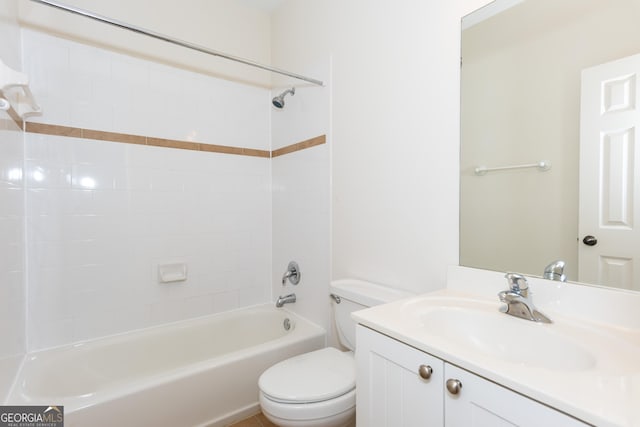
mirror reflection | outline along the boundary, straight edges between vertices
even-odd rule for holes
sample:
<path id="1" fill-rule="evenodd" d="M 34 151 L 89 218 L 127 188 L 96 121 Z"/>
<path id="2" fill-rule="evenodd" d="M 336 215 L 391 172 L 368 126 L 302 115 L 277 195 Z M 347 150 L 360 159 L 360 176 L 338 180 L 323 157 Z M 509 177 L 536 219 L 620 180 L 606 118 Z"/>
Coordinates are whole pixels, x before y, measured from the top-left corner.
<path id="1" fill-rule="evenodd" d="M 544 267 L 557 260 L 565 261 L 564 273 L 569 280 L 640 291 L 640 235 L 635 224 L 640 224 L 640 147 L 635 147 L 636 128 L 640 123 L 640 81 L 640 0 L 511 0 L 495 2 L 463 19 L 462 54 L 460 265 L 543 276 Z"/>

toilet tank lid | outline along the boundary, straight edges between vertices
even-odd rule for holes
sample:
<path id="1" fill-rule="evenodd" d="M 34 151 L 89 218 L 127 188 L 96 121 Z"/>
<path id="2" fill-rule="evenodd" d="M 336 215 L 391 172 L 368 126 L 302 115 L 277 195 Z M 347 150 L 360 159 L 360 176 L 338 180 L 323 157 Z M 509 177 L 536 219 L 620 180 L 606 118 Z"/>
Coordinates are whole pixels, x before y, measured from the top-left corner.
<path id="1" fill-rule="evenodd" d="M 411 292 L 399 289 L 392 288 L 371 282 L 358 279 L 350 279 L 331 280 L 330 287 L 331 293 L 368 307 L 371 307 L 404 298 L 416 295 Z"/>

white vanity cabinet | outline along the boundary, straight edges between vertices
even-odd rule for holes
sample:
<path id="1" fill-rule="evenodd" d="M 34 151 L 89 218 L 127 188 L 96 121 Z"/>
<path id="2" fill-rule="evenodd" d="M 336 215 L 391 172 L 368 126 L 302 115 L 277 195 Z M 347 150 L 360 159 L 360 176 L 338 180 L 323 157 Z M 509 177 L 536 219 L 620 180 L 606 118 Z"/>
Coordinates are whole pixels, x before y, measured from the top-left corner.
<path id="1" fill-rule="evenodd" d="M 457 367 L 403 343 L 367 328 L 359 325 L 357 329 L 357 427 L 478 427 L 527 426 L 584 427 L 588 425 L 565 414 Z M 426 375 L 427 368 L 420 369 L 421 365 L 430 366 L 432 371 L 429 379 L 423 379 L 420 374 Z M 456 392 L 456 380 L 462 385 Z"/>
<path id="2" fill-rule="evenodd" d="M 444 398 L 442 386 L 444 379 L 444 361 L 362 326 L 357 326 L 357 338 L 356 363 L 357 367 L 356 418 L 358 427 L 376 427 L 443 426 L 444 420 L 443 412 Z"/>
<path id="3" fill-rule="evenodd" d="M 483 378 L 455 366 L 445 363 L 445 371 L 444 404 L 445 420 L 444 427 L 505 427 L 510 426 L 535 427 L 543 426 L 566 427 L 587 427 L 588 425 L 572 417 Z M 454 384 L 448 385 L 447 381 L 458 381 L 462 386 L 454 395 L 448 390 L 449 386 L 455 391 Z"/>

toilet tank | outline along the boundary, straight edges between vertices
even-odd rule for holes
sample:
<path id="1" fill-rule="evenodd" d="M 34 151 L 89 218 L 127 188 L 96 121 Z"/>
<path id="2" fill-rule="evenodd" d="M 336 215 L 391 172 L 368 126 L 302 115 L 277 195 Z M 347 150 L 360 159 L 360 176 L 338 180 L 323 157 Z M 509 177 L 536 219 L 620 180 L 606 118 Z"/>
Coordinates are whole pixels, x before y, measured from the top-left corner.
<path id="1" fill-rule="evenodd" d="M 351 313 L 355 311 L 390 302 L 407 297 L 413 296 L 413 293 L 406 291 L 392 288 L 366 281 L 355 279 L 341 279 L 330 282 L 330 293 L 339 298 L 340 302 L 339 304 L 334 297 L 332 303 L 335 323 L 340 343 L 352 351 L 355 350 L 355 339 L 356 323 L 351 317 Z"/>

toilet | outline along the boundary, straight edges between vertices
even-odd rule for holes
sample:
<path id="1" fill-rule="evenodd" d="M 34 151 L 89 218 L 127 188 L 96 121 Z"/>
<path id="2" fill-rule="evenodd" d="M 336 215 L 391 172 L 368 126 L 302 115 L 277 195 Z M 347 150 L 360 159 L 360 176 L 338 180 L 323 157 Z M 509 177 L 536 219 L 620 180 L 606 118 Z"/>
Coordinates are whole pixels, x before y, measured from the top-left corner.
<path id="1" fill-rule="evenodd" d="M 351 318 L 352 312 L 413 295 L 410 293 L 355 279 L 344 279 L 331 282 L 330 289 L 332 300 L 334 319 L 340 343 L 350 351 L 343 351 L 330 347 L 296 356 L 282 361 L 267 369 L 259 379 L 259 401 L 263 414 L 272 422 L 281 427 L 346 427 L 355 425 L 355 415 L 356 391 L 355 387 L 356 371 L 354 359 L 356 324 Z"/>

